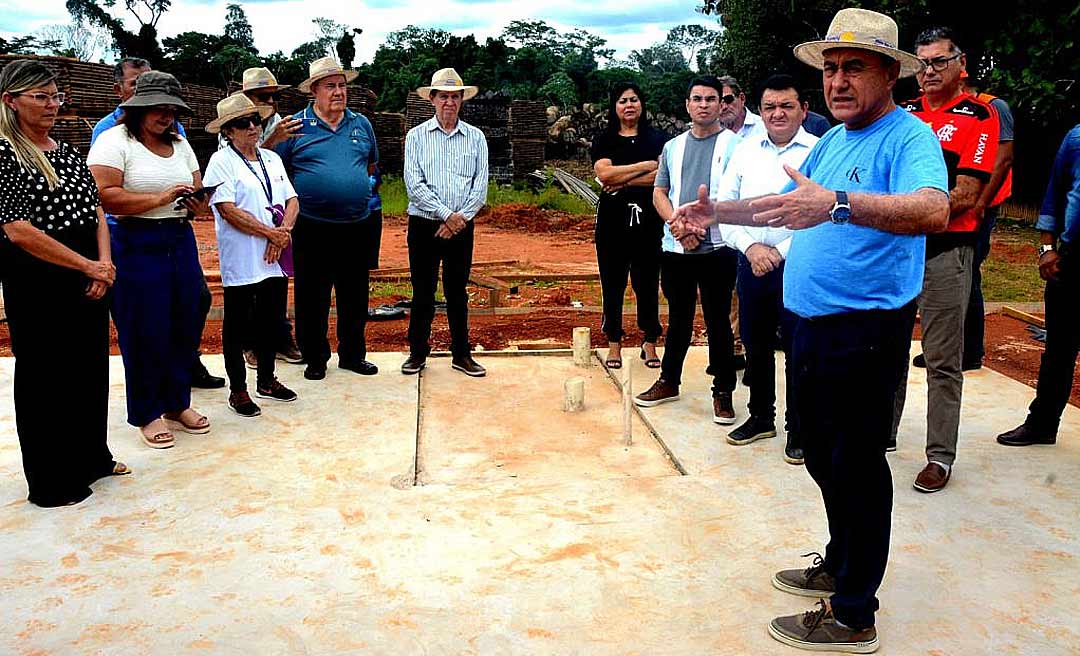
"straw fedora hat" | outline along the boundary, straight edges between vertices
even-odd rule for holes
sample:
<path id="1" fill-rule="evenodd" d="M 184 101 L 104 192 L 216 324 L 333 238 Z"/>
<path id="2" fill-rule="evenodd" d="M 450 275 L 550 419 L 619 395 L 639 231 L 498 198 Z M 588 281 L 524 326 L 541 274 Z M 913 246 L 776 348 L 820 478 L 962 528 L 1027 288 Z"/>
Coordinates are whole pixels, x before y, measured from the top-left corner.
<path id="1" fill-rule="evenodd" d="M 257 90 L 277 91 L 291 86 L 278 84 L 275 76 L 266 68 L 260 67 L 246 69 L 243 74 L 241 91 L 245 92 Z"/>
<path id="2" fill-rule="evenodd" d="M 879 53 L 900 62 L 901 67 L 900 76 L 905 77 L 914 75 L 925 67 L 915 55 L 903 51 L 898 48 L 898 28 L 896 22 L 889 16 L 869 10 L 857 8 L 846 8 L 841 10 L 834 16 L 824 40 L 811 41 L 797 45 L 794 49 L 794 55 L 801 61 L 818 69 L 823 69 L 823 54 L 826 50 L 839 47 L 863 49 Z"/>
<path id="3" fill-rule="evenodd" d="M 425 100 L 429 100 L 431 91 L 463 91 L 463 98 L 467 100 L 475 96 L 478 92 L 478 87 L 464 85 L 463 81 L 454 68 L 443 68 L 436 72 L 432 77 L 430 86 L 425 86 L 419 87 L 416 91 L 417 95 Z"/>
<path id="4" fill-rule="evenodd" d="M 193 110 L 187 105 L 181 96 L 182 86 L 175 77 L 165 72 L 151 70 L 145 72 L 137 77 L 135 94 L 126 101 L 120 104 L 121 107 L 149 107 L 163 105 L 171 105 L 188 114 L 194 114 Z"/>
<path id="5" fill-rule="evenodd" d="M 337 75 L 344 75 L 346 83 L 353 81 L 359 75 L 358 71 L 343 69 L 339 63 L 332 57 L 327 56 L 316 60 L 309 65 L 309 78 L 305 80 L 298 85 L 299 90 L 306 93 L 310 93 L 311 87 L 314 83 L 326 77 Z"/>
<path id="6" fill-rule="evenodd" d="M 228 96 L 217 103 L 217 118 L 206 125 L 205 131 L 214 134 L 219 132 L 224 124 L 236 118 L 254 114 L 258 114 L 260 118 L 264 120 L 274 113 L 274 109 L 266 105 L 256 106 L 244 93 L 235 93 Z"/>

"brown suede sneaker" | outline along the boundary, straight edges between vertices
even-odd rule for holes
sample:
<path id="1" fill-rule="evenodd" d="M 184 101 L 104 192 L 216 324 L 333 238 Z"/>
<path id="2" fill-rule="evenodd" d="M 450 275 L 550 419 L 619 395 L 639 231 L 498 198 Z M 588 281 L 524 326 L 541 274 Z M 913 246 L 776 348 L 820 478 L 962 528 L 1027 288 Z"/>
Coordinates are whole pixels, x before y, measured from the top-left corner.
<path id="1" fill-rule="evenodd" d="M 932 462 L 927 464 L 917 476 L 913 484 L 913 488 L 918 491 L 926 493 L 932 493 L 942 490 L 947 484 L 951 475 L 951 471 L 946 471 L 941 465 Z"/>
<path id="2" fill-rule="evenodd" d="M 660 378 L 647 390 L 634 398 L 635 405 L 642 407 L 652 407 L 670 401 L 674 401 L 680 398 L 678 386 L 670 384 Z"/>
<path id="3" fill-rule="evenodd" d="M 772 578 L 773 586 L 782 591 L 801 596 L 818 597 L 824 597 L 836 591 L 835 578 L 825 571 L 823 558 L 817 552 L 811 552 L 805 557 L 814 556 L 811 566 L 805 569 L 794 569 L 778 571 Z"/>
<path id="4" fill-rule="evenodd" d="M 736 419 L 732 398 L 732 393 L 714 392 L 713 397 L 714 422 L 723 425 L 730 425 L 735 423 Z"/>
<path id="5" fill-rule="evenodd" d="M 798 615 L 779 617 L 773 619 L 768 628 L 769 634 L 775 639 L 790 646 L 809 651 L 830 651 L 861 654 L 872 653 L 878 649 L 879 644 L 875 627 L 858 630 L 841 625 L 836 621 L 826 601 L 820 600 L 817 608 Z"/>

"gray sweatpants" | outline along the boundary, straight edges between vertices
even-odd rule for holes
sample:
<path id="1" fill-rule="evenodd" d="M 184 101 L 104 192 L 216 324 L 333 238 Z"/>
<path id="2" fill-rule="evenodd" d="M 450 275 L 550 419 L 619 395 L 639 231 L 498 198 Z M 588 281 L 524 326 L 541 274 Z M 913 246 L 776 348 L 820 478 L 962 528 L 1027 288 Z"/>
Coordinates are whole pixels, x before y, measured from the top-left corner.
<path id="1" fill-rule="evenodd" d="M 926 455 L 928 460 L 952 465 L 956 456 L 963 383 L 962 367 L 964 323 L 971 286 L 974 251 L 973 246 L 957 246 L 926 259 L 923 290 L 918 298 L 923 352 L 926 361 L 928 390 Z M 894 410 L 893 435 L 895 439 L 906 399 L 907 359 L 902 381 L 898 388 Z"/>

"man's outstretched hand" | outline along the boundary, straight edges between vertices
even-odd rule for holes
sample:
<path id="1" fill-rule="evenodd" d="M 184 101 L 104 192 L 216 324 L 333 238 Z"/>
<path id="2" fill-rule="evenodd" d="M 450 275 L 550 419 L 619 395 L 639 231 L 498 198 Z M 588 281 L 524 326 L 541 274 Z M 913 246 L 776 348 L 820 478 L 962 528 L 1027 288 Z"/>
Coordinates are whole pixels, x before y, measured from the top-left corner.
<path id="1" fill-rule="evenodd" d="M 676 238 L 682 239 L 675 232 L 675 226 L 678 225 L 681 232 L 687 236 L 693 235 L 699 238 L 704 236 L 708 227 L 716 222 L 715 208 L 708 196 L 708 189 L 706 185 L 700 185 L 698 189 L 697 200 L 680 206 L 676 209 L 668 223 L 673 229 Z"/>
<path id="2" fill-rule="evenodd" d="M 797 170 L 785 164 L 784 170 L 798 186 L 792 191 L 784 194 L 767 196 L 751 201 L 750 206 L 755 212 L 753 218 L 756 223 L 767 224 L 772 227 L 782 227 L 795 230 L 814 227 L 829 219 L 829 213 L 835 201 L 835 193 L 826 189 Z"/>

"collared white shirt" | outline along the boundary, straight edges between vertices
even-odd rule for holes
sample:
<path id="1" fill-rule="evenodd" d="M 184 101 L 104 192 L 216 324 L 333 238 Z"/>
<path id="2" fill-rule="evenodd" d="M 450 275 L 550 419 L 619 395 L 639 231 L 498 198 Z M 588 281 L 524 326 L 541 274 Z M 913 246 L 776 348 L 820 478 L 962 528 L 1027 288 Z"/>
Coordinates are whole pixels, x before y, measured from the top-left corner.
<path id="1" fill-rule="evenodd" d="M 763 136 L 766 132 L 762 119 L 747 108 L 742 127 L 735 134 L 744 139 L 754 133 L 759 131 Z"/>
<path id="2" fill-rule="evenodd" d="M 407 214 L 444 222 L 453 212 L 460 212 L 470 221 L 486 202 L 488 186 L 488 148 L 483 132 L 459 119 L 454 129 L 448 134 L 442 130 L 436 117 L 410 129 L 406 136 L 405 149 L 404 178 L 409 199 Z"/>
<path id="3" fill-rule="evenodd" d="M 717 198 L 721 200 L 745 199 L 780 192 L 792 181 L 783 168 L 784 163 L 798 170 L 819 139 L 800 128 L 790 142 L 782 147 L 776 146 L 763 128 L 761 134 L 744 139 L 736 148 L 726 172 L 721 181 Z M 790 247 L 792 231 L 786 228 L 723 225 L 722 230 L 723 239 L 744 254 L 754 243 L 761 243 L 776 248 L 786 260 Z"/>

